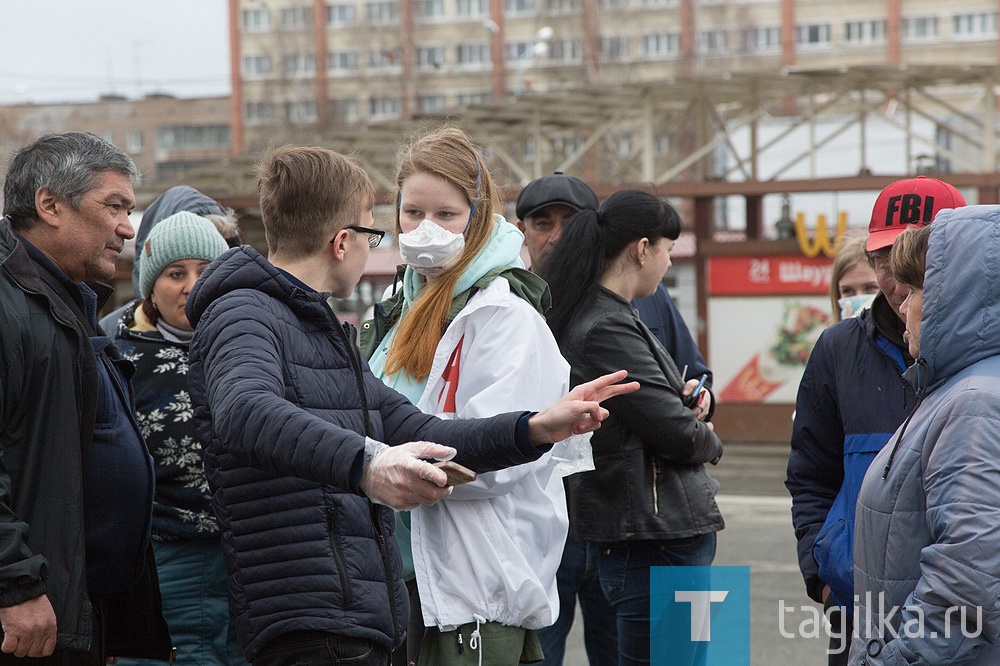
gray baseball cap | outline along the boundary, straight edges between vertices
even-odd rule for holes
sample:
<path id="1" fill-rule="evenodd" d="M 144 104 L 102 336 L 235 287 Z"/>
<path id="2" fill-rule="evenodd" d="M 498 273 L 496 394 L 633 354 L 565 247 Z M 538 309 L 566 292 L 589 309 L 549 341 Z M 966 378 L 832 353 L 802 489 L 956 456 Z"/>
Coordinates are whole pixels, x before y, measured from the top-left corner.
<path id="1" fill-rule="evenodd" d="M 585 183 L 579 179 L 559 171 L 531 182 L 523 188 L 517 199 L 515 210 L 518 220 L 523 220 L 545 207 L 557 204 L 565 205 L 577 210 L 597 210 L 600 203 L 595 192 Z"/>

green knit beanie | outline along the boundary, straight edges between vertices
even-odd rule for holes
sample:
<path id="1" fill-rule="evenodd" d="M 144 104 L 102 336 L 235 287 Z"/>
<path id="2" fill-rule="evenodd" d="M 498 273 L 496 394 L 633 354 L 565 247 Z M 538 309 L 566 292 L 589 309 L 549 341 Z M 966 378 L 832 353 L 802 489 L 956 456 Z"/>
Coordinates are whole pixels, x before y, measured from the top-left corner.
<path id="1" fill-rule="evenodd" d="M 155 282 L 164 268 L 174 262 L 189 259 L 201 259 L 212 261 L 228 249 L 227 244 L 213 223 L 208 219 L 187 211 L 181 211 L 161 220 L 150 232 L 141 250 L 139 283 L 141 298 L 148 298 Z"/>

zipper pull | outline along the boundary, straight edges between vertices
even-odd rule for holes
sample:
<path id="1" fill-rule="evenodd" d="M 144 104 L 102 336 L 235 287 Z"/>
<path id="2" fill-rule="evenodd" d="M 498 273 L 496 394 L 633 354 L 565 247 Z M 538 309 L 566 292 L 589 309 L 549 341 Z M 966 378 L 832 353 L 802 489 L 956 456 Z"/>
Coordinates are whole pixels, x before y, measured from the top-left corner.
<path id="1" fill-rule="evenodd" d="M 457 644 L 458 654 L 461 655 L 464 653 L 464 647 L 461 629 L 459 628 L 457 632 Z"/>

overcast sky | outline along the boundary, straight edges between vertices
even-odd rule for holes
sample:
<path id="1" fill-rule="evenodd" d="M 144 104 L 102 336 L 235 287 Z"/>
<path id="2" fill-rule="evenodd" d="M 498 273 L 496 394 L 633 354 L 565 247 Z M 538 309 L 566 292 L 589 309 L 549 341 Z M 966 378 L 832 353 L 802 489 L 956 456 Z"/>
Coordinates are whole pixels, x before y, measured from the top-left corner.
<path id="1" fill-rule="evenodd" d="M 225 95 L 230 92 L 228 42 L 228 4 L 226 0 L 0 0 L 0 104 L 95 100 L 102 92 L 137 97 L 153 92 L 166 92 L 182 97 Z"/>

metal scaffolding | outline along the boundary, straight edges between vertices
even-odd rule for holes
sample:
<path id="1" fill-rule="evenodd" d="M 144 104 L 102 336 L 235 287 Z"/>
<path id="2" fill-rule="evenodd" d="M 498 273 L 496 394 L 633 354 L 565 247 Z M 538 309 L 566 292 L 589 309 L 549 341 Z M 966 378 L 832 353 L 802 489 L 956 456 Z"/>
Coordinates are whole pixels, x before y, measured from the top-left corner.
<path id="1" fill-rule="evenodd" d="M 448 123 L 460 126 L 484 148 L 512 195 L 530 180 L 556 170 L 583 176 L 602 195 L 620 187 L 653 185 L 666 194 L 695 197 L 699 191 L 737 194 L 754 191 L 782 191 L 790 169 L 810 164 L 808 180 L 817 180 L 814 166 L 828 146 L 848 131 L 861 134 L 859 155 L 842 177 L 904 176 L 908 173 L 883 174 L 873 167 L 868 141 L 873 120 L 897 129 L 904 138 L 907 166 L 928 155 L 947 164 L 954 177 L 981 177 L 998 172 L 997 117 L 998 69 L 993 63 L 910 67 L 903 65 L 854 66 L 820 70 L 787 68 L 770 73 L 685 76 L 653 83 L 587 87 L 527 94 L 403 120 L 339 127 L 324 134 L 300 136 L 301 143 L 319 144 L 357 157 L 381 190 L 392 191 L 393 159 L 397 146 L 422 128 Z M 244 201 L 254 193 L 251 171 L 253 155 L 185 173 L 185 181 L 224 199 Z M 760 131 L 761 123 L 781 118 L 784 130 L 764 140 Z M 790 151 L 786 139 L 805 127 L 809 138 Z M 936 129 L 934 136 L 916 130 L 914 120 Z M 780 166 L 765 172 L 763 163 L 773 164 L 780 154 Z M 829 183 L 834 187 L 864 183 Z M 822 181 L 809 190 L 824 190 Z M 825 133 L 815 130 L 824 121 Z"/>

